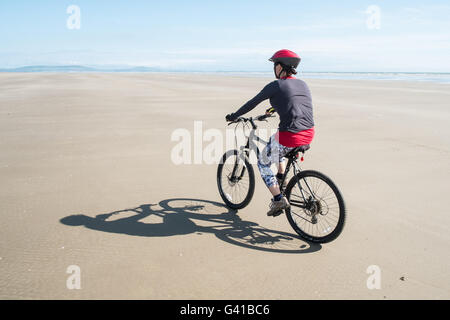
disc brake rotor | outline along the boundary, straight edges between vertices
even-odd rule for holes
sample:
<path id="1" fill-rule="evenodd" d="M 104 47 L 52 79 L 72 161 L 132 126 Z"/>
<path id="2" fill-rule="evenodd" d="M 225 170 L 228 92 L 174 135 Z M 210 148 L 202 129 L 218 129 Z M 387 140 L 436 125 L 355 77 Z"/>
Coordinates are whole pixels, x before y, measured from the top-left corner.
<path id="1" fill-rule="evenodd" d="M 317 221 L 317 216 L 318 214 L 322 214 L 322 205 L 320 201 L 316 200 L 314 200 L 310 197 L 309 201 L 308 208 L 305 210 L 307 215 L 309 215 L 311 218 L 311 222 L 314 224 L 316 224 L 318 220 Z"/>

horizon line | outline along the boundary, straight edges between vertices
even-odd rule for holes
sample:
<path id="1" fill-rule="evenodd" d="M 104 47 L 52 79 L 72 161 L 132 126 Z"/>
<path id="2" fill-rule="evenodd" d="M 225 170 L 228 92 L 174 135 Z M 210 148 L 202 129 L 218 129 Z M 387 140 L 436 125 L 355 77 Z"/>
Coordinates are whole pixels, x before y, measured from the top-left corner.
<path id="1" fill-rule="evenodd" d="M 260 70 L 202 70 L 186 68 L 184 69 L 180 68 L 176 69 L 172 69 L 163 67 L 138 65 L 135 66 L 131 65 L 86 65 L 76 64 L 52 65 L 41 64 L 37 65 L 25 65 L 14 67 L 0 67 L 0 72 L 14 72 L 21 69 L 38 69 L 53 68 L 57 69 L 62 68 L 74 68 L 85 69 L 84 72 L 126 72 L 135 69 L 143 69 L 139 72 L 188 72 L 211 73 L 272 73 L 272 71 Z M 414 74 L 450 74 L 450 72 L 444 71 L 445 72 L 429 71 L 335 71 L 331 70 L 327 71 L 301 70 L 298 73 L 391 73 Z M 45 70 L 26 70 L 23 72 L 45 72 Z M 63 69 L 59 72 L 65 72 Z"/>

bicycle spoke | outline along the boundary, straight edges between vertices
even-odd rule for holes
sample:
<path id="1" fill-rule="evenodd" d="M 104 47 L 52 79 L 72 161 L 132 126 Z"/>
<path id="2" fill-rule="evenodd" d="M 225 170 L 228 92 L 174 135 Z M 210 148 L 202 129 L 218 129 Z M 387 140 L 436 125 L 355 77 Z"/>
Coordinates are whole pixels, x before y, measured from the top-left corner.
<path id="1" fill-rule="evenodd" d="M 220 178 L 220 184 L 229 201 L 236 204 L 242 202 L 246 197 L 250 189 L 250 182 L 248 174 L 248 169 L 242 161 L 237 159 L 236 155 L 227 158 L 224 163 L 223 166 L 222 174 Z M 239 162 L 236 169 L 236 161 Z M 237 180 L 232 182 L 231 179 L 235 179 Z M 233 172 L 236 174 L 232 177 Z"/>
<path id="2" fill-rule="evenodd" d="M 290 194 L 291 199 L 297 199 L 291 206 L 291 217 L 295 224 L 305 233 L 314 237 L 322 237 L 332 232 L 336 227 L 339 221 L 340 209 L 339 202 L 335 193 L 331 187 L 323 180 L 314 176 L 308 176 L 299 180 L 293 187 Z M 295 205 L 301 202 L 305 203 L 305 206 L 314 206 L 309 210 L 321 210 L 313 212 Z M 312 215 L 313 213 L 317 221 L 313 224 Z M 318 202 L 316 204 L 307 204 L 312 201 Z M 303 196 L 301 192 L 303 190 Z"/>

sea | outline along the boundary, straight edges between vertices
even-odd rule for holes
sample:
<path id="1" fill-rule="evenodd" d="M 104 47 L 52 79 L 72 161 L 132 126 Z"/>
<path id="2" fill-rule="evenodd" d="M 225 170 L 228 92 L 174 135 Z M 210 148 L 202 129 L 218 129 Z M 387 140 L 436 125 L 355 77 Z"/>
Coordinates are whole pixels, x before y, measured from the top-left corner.
<path id="1" fill-rule="evenodd" d="M 424 72 L 417 73 L 407 72 L 300 72 L 296 75 L 298 78 L 313 79 L 324 79 L 347 80 L 377 80 L 381 81 L 385 80 L 390 81 L 420 81 L 446 84 L 450 84 L 450 73 L 436 73 L 432 72 L 428 73 Z M 220 74 L 228 74 L 236 76 L 249 77 L 273 77 L 273 72 L 220 72 Z"/>
<path id="2" fill-rule="evenodd" d="M 101 67 L 92 67 L 73 65 L 68 66 L 28 66 L 16 68 L 0 68 L 0 72 L 72 72 L 121 72 L 142 73 L 149 72 L 154 73 L 158 72 L 171 73 L 184 73 L 207 74 L 212 74 L 245 77 L 258 77 L 273 78 L 273 72 L 237 71 L 207 71 L 185 70 L 166 70 L 150 67 L 123 67 L 119 68 Z M 298 78 L 313 79 L 325 79 L 348 80 L 377 80 L 381 81 L 385 80 L 394 81 L 420 81 L 447 84 L 450 84 L 450 73 L 426 72 L 326 72 L 302 71 L 297 74 Z"/>

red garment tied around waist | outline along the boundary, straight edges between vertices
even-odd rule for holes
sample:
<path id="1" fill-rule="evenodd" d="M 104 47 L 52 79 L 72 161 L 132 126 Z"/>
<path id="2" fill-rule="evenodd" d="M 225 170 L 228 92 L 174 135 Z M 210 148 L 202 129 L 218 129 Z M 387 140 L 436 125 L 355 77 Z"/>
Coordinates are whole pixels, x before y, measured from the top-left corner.
<path id="1" fill-rule="evenodd" d="M 312 142 L 315 132 L 314 127 L 312 127 L 312 128 L 294 133 L 287 131 L 279 131 L 278 134 L 279 143 L 284 146 L 289 147 L 296 147 L 309 144 Z"/>

